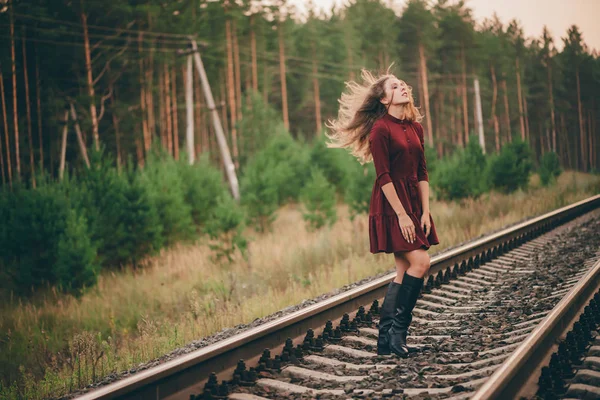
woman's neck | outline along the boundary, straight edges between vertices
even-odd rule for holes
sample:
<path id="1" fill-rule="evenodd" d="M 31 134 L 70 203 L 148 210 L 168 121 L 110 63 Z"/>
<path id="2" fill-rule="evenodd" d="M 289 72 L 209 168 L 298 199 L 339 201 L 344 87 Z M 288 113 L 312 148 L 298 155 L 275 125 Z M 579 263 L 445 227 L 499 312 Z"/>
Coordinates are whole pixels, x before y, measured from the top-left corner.
<path id="1" fill-rule="evenodd" d="M 406 104 L 397 104 L 395 105 L 393 104 L 389 107 L 388 112 L 391 115 L 396 118 L 403 120 L 407 118 L 408 110 L 408 103 Z"/>

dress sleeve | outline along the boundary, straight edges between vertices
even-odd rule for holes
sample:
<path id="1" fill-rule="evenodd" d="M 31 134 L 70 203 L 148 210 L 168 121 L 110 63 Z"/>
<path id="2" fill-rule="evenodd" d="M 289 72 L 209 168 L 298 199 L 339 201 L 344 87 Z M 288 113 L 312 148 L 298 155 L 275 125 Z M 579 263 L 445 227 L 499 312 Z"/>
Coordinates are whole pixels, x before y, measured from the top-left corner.
<path id="1" fill-rule="evenodd" d="M 424 140 L 423 128 L 421 124 L 417 122 L 416 125 L 416 130 L 421 143 L 422 151 L 421 157 L 419 161 L 417 173 L 418 181 L 428 181 L 428 174 L 426 164 Z"/>
<path id="2" fill-rule="evenodd" d="M 381 124 L 375 124 L 371 130 L 369 138 L 370 147 L 378 180 L 381 186 L 393 181 L 392 180 L 390 175 L 389 146 L 389 131 Z"/>

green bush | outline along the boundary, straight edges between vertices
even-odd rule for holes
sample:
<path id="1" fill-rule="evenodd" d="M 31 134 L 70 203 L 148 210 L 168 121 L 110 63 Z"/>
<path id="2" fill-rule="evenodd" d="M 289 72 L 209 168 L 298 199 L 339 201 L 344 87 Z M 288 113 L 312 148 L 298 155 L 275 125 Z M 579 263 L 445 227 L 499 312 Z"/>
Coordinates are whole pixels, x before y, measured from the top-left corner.
<path id="1" fill-rule="evenodd" d="M 59 284 L 66 290 L 77 292 L 85 285 L 93 284 L 97 270 L 96 249 L 91 239 L 83 216 L 71 208 L 70 202 L 62 188 L 57 185 L 41 183 L 36 190 L 17 188 L 14 192 L 4 191 L 0 194 L 0 217 L 2 221 L 0 225 L 0 270 L 2 274 L 1 288 L 6 291 L 11 291 L 20 296 L 30 295 L 33 290 L 49 285 Z M 69 250 L 66 245 L 71 240 L 75 250 Z M 65 269 L 69 270 L 71 274 L 63 275 Z M 82 252 L 81 258 L 76 255 L 78 251 Z"/>
<path id="2" fill-rule="evenodd" d="M 240 172 L 242 172 L 250 160 L 254 157 L 257 152 L 266 147 L 266 145 L 273 136 L 285 131 L 281 118 L 281 114 L 276 110 L 263 102 L 262 95 L 252 92 L 249 97 L 247 102 L 244 103 L 243 114 L 243 118 L 237 123 L 238 133 L 239 158 Z"/>
<path id="3" fill-rule="evenodd" d="M 313 142 L 309 152 L 310 162 L 311 166 L 317 167 L 321 170 L 328 182 L 334 185 L 338 193 L 343 193 L 349 182 L 348 169 L 348 163 L 349 157 L 347 157 L 348 153 L 344 149 L 327 148 L 325 144 L 327 138 L 322 133 Z"/>
<path id="4" fill-rule="evenodd" d="M 302 215 L 307 225 L 309 231 L 316 230 L 326 225 L 332 226 L 337 219 L 336 208 L 336 196 L 335 187 L 329 183 L 322 172 L 314 166 L 311 170 L 311 178 L 303 188 L 301 194 L 301 200 L 304 209 Z"/>
<path id="5" fill-rule="evenodd" d="M 297 201 L 301 189 L 310 176 L 310 155 L 307 147 L 304 143 L 294 140 L 287 132 L 282 132 L 271 139 L 268 143 L 265 149 L 257 153 L 257 157 L 264 157 L 271 161 L 278 172 L 275 176 L 278 195 L 279 205 L 283 205 L 289 201 Z"/>
<path id="6" fill-rule="evenodd" d="M 531 151 L 527 143 L 519 140 L 516 140 L 511 143 L 505 145 L 499 154 L 493 156 L 490 160 L 486 174 L 491 185 L 491 187 L 505 193 L 510 193 L 520 188 L 525 188 L 528 184 L 533 165 Z"/>
<path id="7" fill-rule="evenodd" d="M 374 164 L 370 163 L 363 165 L 355 161 L 349 169 L 349 174 L 350 178 L 344 194 L 344 202 L 349 205 L 350 219 L 353 221 L 356 216 L 363 214 L 368 214 L 370 206 L 372 191 L 376 178 L 376 174 Z"/>
<path id="8" fill-rule="evenodd" d="M 450 156 L 436 161 L 434 171 L 430 173 L 430 180 L 436 192 L 441 199 L 452 200 L 480 196 L 486 189 L 484 177 L 484 172 L 486 164 L 486 158 L 476 140 L 470 140 L 465 149 L 458 149 Z"/>
<path id="9" fill-rule="evenodd" d="M 125 174 L 119 174 L 111 158 L 104 155 L 103 151 L 92 151 L 90 153 L 90 168 L 84 170 L 75 182 L 75 186 L 71 194 L 71 200 L 76 209 L 78 214 L 83 215 L 87 221 L 92 242 L 98 250 L 98 262 L 104 267 L 117 267 L 130 260 L 123 246 L 128 239 L 125 222 L 129 208 L 127 194 L 130 185 Z"/>
<path id="10" fill-rule="evenodd" d="M 540 163 L 539 173 L 541 182 L 543 186 L 547 186 L 555 181 L 562 172 L 558 155 L 554 152 L 548 152 L 543 154 L 541 158 Z"/>
<path id="11" fill-rule="evenodd" d="M 181 160 L 186 160 L 178 162 L 178 169 L 183 185 L 185 202 L 190 206 L 192 218 L 199 232 L 203 232 L 203 227 L 212 215 L 218 204 L 219 197 L 228 194 L 228 190 L 224 183 L 221 171 L 213 166 L 208 159 L 208 154 L 205 153 L 195 164 L 191 165 L 187 163 L 187 157 L 182 157 Z"/>
<path id="12" fill-rule="evenodd" d="M 79 295 L 82 293 L 84 288 L 94 286 L 97 280 L 97 276 L 100 270 L 100 266 L 97 261 L 96 250 L 90 238 L 87 234 L 88 226 L 83 216 L 77 216 L 74 210 L 69 210 L 66 223 L 65 229 L 58 242 L 57 254 L 57 258 L 53 268 L 57 286 L 64 291 Z"/>
<path id="13" fill-rule="evenodd" d="M 259 232 L 264 232 L 270 229 L 271 224 L 275 220 L 277 211 L 279 204 L 279 184 L 281 171 L 273 160 L 271 160 L 264 154 L 259 153 L 247 166 L 240 181 L 241 203 L 244 207 L 249 223 L 253 225 L 255 230 Z"/>
<path id="14" fill-rule="evenodd" d="M 244 214 L 243 210 L 228 193 L 222 193 L 216 200 L 216 205 L 205 225 L 205 231 L 213 241 L 208 245 L 215 253 L 212 257 L 213 262 L 222 262 L 225 258 L 229 262 L 233 262 L 233 255 L 236 248 L 240 250 L 243 256 L 246 256 L 247 241 L 243 235 L 244 223 Z"/>
<path id="15" fill-rule="evenodd" d="M 194 229 L 192 217 L 192 208 L 185 202 L 185 190 L 183 181 L 179 172 L 177 164 L 171 157 L 153 153 L 148 157 L 145 167 L 140 173 L 141 184 L 145 186 L 154 208 L 157 210 L 162 232 L 162 241 L 161 246 L 168 246 L 180 241 L 191 240 L 194 236 Z"/>

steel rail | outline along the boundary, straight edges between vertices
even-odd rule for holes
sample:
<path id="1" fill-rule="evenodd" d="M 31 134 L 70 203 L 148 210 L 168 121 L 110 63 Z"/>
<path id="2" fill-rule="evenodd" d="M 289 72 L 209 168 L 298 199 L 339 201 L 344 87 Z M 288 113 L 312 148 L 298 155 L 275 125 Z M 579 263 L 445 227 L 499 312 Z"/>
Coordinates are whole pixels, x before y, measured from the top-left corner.
<path id="1" fill-rule="evenodd" d="M 307 329 L 317 329 L 325 325 L 325 321 L 340 319 L 344 313 L 351 313 L 377 299 L 381 299 L 385 294 L 386 287 L 395 276 L 395 272 L 282 317 L 172 360 L 166 362 L 86 393 L 76 398 L 83 400 L 102 399 L 163 399 L 193 386 L 206 379 L 212 371 L 218 373 L 232 369 L 239 359 L 249 360 L 258 356 L 266 348 L 275 348 L 281 345 L 288 337 L 295 338 L 305 334 Z M 542 234 L 565 222 L 594 209 L 600 206 L 600 195 L 596 195 L 465 244 L 431 258 L 431 265 L 426 287 L 430 288 L 449 279 L 479 266 L 480 263 L 493 259 L 517 246 Z"/>
<path id="2" fill-rule="evenodd" d="M 528 337 L 474 395 L 471 400 L 520 398 L 520 394 L 526 389 L 525 387 L 532 377 L 536 380 L 545 360 L 555 345 L 558 338 L 571 328 L 574 322 L 597 291 L 600 284 L 600 262 L 598 260 L 588 272 L 562 299 Z"/>

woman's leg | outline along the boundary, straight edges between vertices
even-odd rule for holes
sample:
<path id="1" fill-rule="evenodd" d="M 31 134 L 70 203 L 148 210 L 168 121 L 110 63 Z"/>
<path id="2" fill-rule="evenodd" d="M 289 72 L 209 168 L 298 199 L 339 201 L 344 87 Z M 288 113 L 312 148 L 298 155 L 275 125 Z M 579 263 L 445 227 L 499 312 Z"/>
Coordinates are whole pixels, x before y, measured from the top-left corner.
<path id="1" fill-rule="evenodd" d="M 401 285 L 405 272 L 409 269 L 410 265 L 409 261 L 404 257 L 404 252 L 395 252 L 394 255 L 395 264 L 397 276 L 393 281 Z"/>
<path id="2" fill-rule="evenodd" d="M 418 249 L 413 251 L 403 253 L 402 256 L 405 258 L 409 265 L 409 268 L 407 269 L 408 275 L 418 278 L 422 278 L 428 273 L 430 266 L 430 257 L 428 253 L 423 249 Z"/>
<path id="3" fill-rule="evenodd" d="M 408 262 L 409 266 L 403 277 L 402 286 L 397 298 L 395 314 L 392 320 L 392 325 L 388 332 L 388 341 L 391 351 L 400 356 L 408 355 L 410 349 L 406 346 L 406 341 L 408 329 L 412 321 L 412 312 L 424 282 L 424 277 L 429 270 L 430 264 L 430 260 L 429 256 L 425 250 L 420 249 L 413 251 L 404 253 L 400 256 Z"/>

